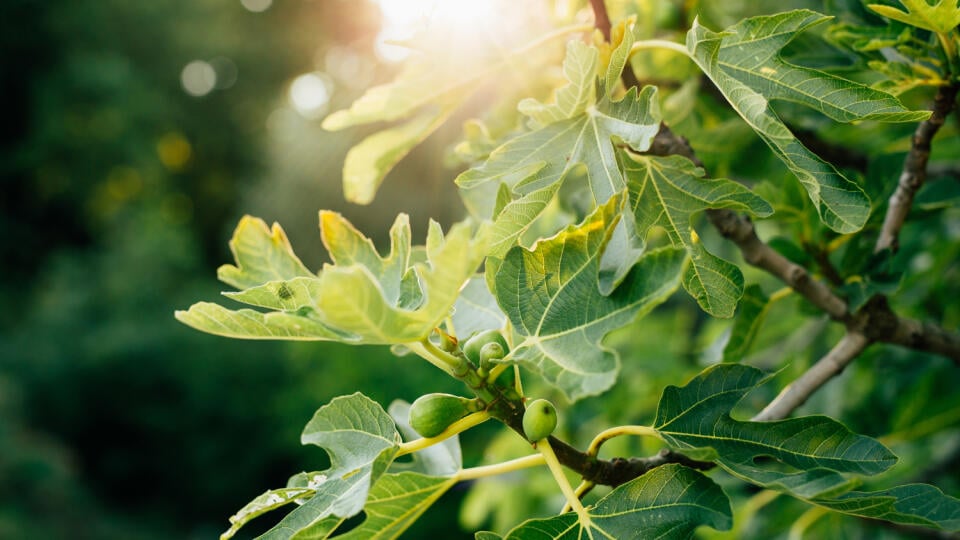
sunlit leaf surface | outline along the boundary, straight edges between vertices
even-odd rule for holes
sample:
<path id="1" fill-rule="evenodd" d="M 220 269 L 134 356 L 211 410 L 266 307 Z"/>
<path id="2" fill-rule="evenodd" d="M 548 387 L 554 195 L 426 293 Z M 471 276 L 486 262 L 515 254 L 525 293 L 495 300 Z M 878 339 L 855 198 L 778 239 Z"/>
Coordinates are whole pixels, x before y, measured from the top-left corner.
<path id="1" fill-rule="evenodd" d="M 533 368 L 573 399 L 603 392 L 614 382 L 619 363 L 614 353 L 602 346 L 601 341 L 610 331 L 623 326 L 662 302 L 677 288 L 686 259 L 682 251 L 670 249 L 654 251 L 643 257 L 614 292 L 607 296 L 600 293 L 597 281 L 600 257 L 615 224 L 621 198 L 615 196 L 578 226 L 572 226 L 552 238 L 541 241 L 531 251 L 517 246 L 508 252 L 495 276 L 495 294 L 501 307 L 523 339 L 511 353 L 513 359 Z"/>

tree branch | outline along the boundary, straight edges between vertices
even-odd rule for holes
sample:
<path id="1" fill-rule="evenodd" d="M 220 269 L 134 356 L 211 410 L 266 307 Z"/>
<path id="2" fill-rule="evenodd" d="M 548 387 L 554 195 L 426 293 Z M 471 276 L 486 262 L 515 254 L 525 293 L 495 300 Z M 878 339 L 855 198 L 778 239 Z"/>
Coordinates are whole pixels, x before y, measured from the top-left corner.
<path id="1" fill-rule="evenodd" d="M 805 268 L 792 262 L 760 240 L 751 221 L 730 210 L 716 209 L 709 209 L 706 213 L 713 226 L 726 238 L 734 242 L 740 249 L 745 261 L 774 275 L 836 320 L 847 322 L 850 317 L 846 302 L 838 296 L 826 285 L 810 276 Z M 686 157 L 699 166 L 703 166 L 685 139 L 676 135 L 666 125 L 661 125 L 660 131 L 655 137 L 650 149 L 647 153 L 654 155 L 670 155 L 677 154 Z"/>
<path id="2" fill-rule="evenodd" d="M 752 418 L 753 421 L 764 421 L 779 420 L 785 418 L 806 401 L 811 395 L 832 378 L 837 375 L 870 344 L 870 340 L 862 334 L 857 332 L 848 332 L 827 354 L 813 365 L 802 375 L 783 389 L 777 397 L 772 401 L 759 413 Z"/>
<path id="3" fill-rule="evenodd" d="M 913 135 L 911 147 L 904 164 L 896 189 L 889 199 L 889 204 L 875 248 L 875 253 L 889 248 L 895 252 L 898 248 L 898 235 L 911 209 L 914 197 L 927 178 L 927 166 L 931 149 L 931 141 L 954 107 L 960 83 L 956 83 L 940 87 L 935 97 L 932 115 L 926 120 L 920 123 Z"/>
<path id="4" fill-rule="evenodd" d="M 889 306 L 886 297 L 878 295 L 870 299 L 857 313 L 848 328 L 855 328 L 873 341 L 898 345 L 915 350 L 941 355 L 960 365 L 960 337 L 936 325 L 898 316 Z"/>
<path id="5" fill-rule="evenodd" d="M 595 26 L 602 34 L 605 40 L 609 42 L 611 35 L 611 29 L 612 25 L 607 12 L 604 0 L 590 0 L 591 7 L 594 13 L 595 19 Z"/>

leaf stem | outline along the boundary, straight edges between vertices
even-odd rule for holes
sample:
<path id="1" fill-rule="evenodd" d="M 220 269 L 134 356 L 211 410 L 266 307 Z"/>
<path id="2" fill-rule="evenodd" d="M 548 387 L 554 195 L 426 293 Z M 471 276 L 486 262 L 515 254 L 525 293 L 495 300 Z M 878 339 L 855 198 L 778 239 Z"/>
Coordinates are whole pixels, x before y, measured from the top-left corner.
<path id="1" fill-rule="evenodd" d="M 594 482 L 587 480 L 582 480 L 581 482 L 574 491 L 574 493 L 578 499 L 582 501 L 582 498 L 596 485 Z M 571 511 L 572 509 L 567 502 L 561 510 L 561 514 Z"/>
<path id="2" fill-rule="evenodd" d="M 952 32 L 949 34 L 938 32 L 936 34 L 944 51 L 950 72 L 949 75 L 949 79 L 953 80 L 960 76 L 957 69 L 960 68 L 960 61 L 958 61 L 958 52 L 955 44 L 952 38 Z"/>
<path id="3" fill-rule="evenodd" d="M 444 351 L 435 345 L 428 338 L 424 338 L 420 341 L 403 344 L 413 352 L 450 375 L 456 377 L 459 372 L 463 370 L 463 360 Z"/>
<path id="4" fill-rule="evenodd" d="M 828 512 L 828 509 L 818 506 L 813 506 L 795 520 L 788 533 L 788 540 L 802 540 L 805 536 L 807 529 Z"/>
<path id="5" fill-rule="evenodd" d="M 463 469 L 455 475 L 456 481 L 463 481 L 477 479 L 511 472 L 545 464 L 546 462 L 542 453 L 537 453 L 500 463 Z"/>
<path id="6" fill-rule="evenodd" d="M 492 383 L 507 369 L 512 365 L 508 363 L 501 363 L 491 368 L 489 374 L 486 379 L 488 383 Z"/>
<path id="7" fill-rule="evenodd" d="M 685 46 L 675 42 L 659 39 L 650 39 L 635 42 L 632 46 L 630 53 L 632 54 L 640 50 L 649 49 L 667 49 L 684 55 L 688 57 L 691 57 L 690 53 Z"/>
<path id="8" fill-rule="evenodd" d="M 419 451 L 439 443 L 451 437 L 482 423 L 491 418 L 489 411 L 479 411 L 470 414 L 454 422 L 438 435 L 433 437 L 417 439 L 401 444 L 397 453 L 397 457 Z"/>
<path id="9" fill-rule="evenodd" d="M 595 437 L 591 442 L 586 452 L 590 457 L 596 457 L 602 444 L 611 439 L 620 436 L 627 435 L 631 435 L 660 437 L 658 432 L 651 427 L 638 425 L 626 425 L 624 426 L 618 426 L 604 430 Z"/>
<path id="10" fill-rule="evenodd" d="M 585 528 L 590 526 L 591 522 L 589 515 L 564 474 L 562 467 L 555 454 L 547 437 L 536 442 L 536 446 L 543 456 L 554 478 L 567 500 L 567 504 L 577 513 L 581 526 Z"/>

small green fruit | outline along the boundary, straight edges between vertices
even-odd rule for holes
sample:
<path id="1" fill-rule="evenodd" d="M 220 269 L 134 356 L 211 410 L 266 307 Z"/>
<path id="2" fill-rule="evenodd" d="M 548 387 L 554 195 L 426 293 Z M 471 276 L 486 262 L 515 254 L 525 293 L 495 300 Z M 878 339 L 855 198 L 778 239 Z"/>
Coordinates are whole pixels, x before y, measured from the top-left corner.
<path id="1" fill-rule="evenodd" d="M 489 343 L 497 342 L 501 345 L 505 354 L 509 349 L 507 342 L 501 333 L 497 330 L 488 330 L 479 333 L 467 340 L 462 349 L 465 356 L 472 362 L 479 365 L 481 361 L 481 351 L 483 347 Z"/>
<path id="2" fill-rule="evenodd" d="M 504 347 L 497 341 L 494 341 L 487 343 L 481 348 L 479 356 L 479 367 L 484 370 L 489 370 L 493 366 L 493 362 L 496 360 L 502 359 L 505 355 Z"/>
<path id="3" fill-rule="evenodd" d="M 549 436 L 555 430 L 557 423 L 557 413 L 555 407 L 550 401 L 543 399 L 538 399 L 529 404 L 524 413 L 522 422 L 524 433 L 528 440 L 532 442 L 536 442 Z"/>
<path id="4" fill-rule="evenodd" d="M 435 437 L 441 433 L 454 422 L 473 412 L 477 412 L 481 408 L 477 400 L 443 393 L 432 393 L 420 397 L 411 404 L 409 416 L 409 422 L 412 428 L 423 437 Z"/>

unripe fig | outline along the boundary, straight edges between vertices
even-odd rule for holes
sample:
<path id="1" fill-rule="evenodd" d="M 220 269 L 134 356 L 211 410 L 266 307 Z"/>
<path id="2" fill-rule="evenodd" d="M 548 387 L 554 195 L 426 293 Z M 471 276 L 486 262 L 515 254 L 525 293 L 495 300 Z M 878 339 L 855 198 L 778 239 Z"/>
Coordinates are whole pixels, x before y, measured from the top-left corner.
<path id="1" fill-rule="evenodd" d="M 501 359 L 504 357 L 506 352 L 504 348 L 498 341 L 494 340 L 494 341 L 487 343 L 481 348 L 479 356 L 479 367 L 484 370 L 488 370 L 492 367 L 493 361 Z"/>
<path id="2" fill-rule="evenodd" d="M 522 421 L 524 433 L 528 440 L 532 442 L 536 442 L 549 436 L 555 430 L 557 423 L 557 413 L 555 407 L 550 401 L 543 399 L 537 399 L 529 404 L 524 413 Z"/>
<path id="3" fill-rule="evenodd" d="M 477 400 L 443 393 L 432 393 L 420 397 L 412 403 L 409 415 L 409 422 L 412 428 L 423 437 L 434 437 L 438 435 L 454 422 L 473 412 L 478 412 L 482 408 Z"/>
<path id="4" fill-rule="evenodd" d="M 464 345 L 462 350 L 464 354 L 469 360 L 475 364 L 481 363 L 481 350 L 486 344 L 494 342 L 499 343 L 502 347 L 505 354 L 509 349 L 507 342 L 501 333 L 497 330 L 488 330 L 479 333 L 470 338 Z"/>

